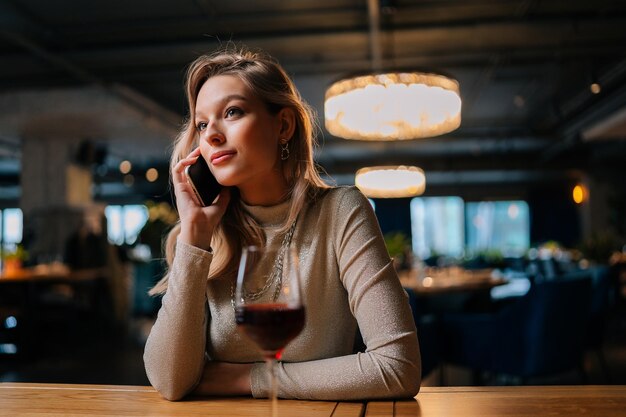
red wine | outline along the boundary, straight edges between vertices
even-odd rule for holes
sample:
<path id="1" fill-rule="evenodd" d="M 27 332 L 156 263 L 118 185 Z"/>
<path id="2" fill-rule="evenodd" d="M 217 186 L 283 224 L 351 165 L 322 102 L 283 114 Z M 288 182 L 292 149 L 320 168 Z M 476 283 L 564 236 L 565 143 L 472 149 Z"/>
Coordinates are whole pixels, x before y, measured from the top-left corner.
<path id="1" fill-rule="evenodd" d="M 246 305 L 237 309 L 236 314 L 236 322 L 246 335 L 256 343 L 261 349 L 266 357 L 273 357 L 279 360 L 285 346 L 294 338 L 299 334 L 304 326 L 305 316 L 305 312 L 304 307 L 294 308 L 285 304 L 273 303 L 261 304 Z"/>

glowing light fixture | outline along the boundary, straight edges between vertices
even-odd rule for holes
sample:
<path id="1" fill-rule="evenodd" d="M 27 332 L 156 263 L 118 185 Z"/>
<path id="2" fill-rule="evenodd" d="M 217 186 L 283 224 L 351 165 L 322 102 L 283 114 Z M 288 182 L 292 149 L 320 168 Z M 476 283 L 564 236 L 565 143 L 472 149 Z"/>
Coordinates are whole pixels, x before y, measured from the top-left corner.
<path id="1" fill-rule="evenodd" d="M 145 176 L 146 178 L 149 182 L 153 182 L 157 180 L 159 176 L 158 171 L 156 168 L 149 168 L 146 172 Z"/>
<path id="2" fill-rule="evenodd" d="M 124 160 L 120 163 L 119 168 L 120 172 L 123 174 L 127 174 L 131 171 L 132 167 L 132 166 L 131 162 L 127 160 Z"/>
<path id="3" fill-rule="evenodd" d="M 372 73 L 341 80 L 331 85 L 325 93 L 325 125 L 328 131 L 336 136 L 348 139 L 365 140 L 405 140 L 436 136 L 452 131 L 460 126 L 461 118 L 461 102 L 458 82 L 445 76 L 427 72 L 388 72 L 383 70 L 382 47 L 380 40 L 380 4 L 378 0 L 368 0 L 368 8 L 372 65 Z"/>
<path id="4" fill-rule="evenodd" d="M 380 166 L 378 167 L 370 167 L 359 169 L 356 174 L 355 180 L 355 184 L 367 197 L 376 198 L 394 198 L 418 196 L 424 192 L 426 182 L 424 172 L 419 168 L 411 166 Z"/>
<path id="5" fill-rule="evenodd" d="M 582 185 L 578 184 L 573 188 L 572 193 L 572 197 L 573 199 L 576 204 L 580 204 L 582 203 L 586 200 L 587 196 L 586 188 Z"/>
<path id="6" fill-rule="evenodd" d="M 454 130 L 460 126 L 461 118 L 461 102 L 458 83 L 452 79 L 438 74 L 414 72 L 400 72 L 360 76 L 335 82 L 326 92 L 325 109 L 325 124 L 328 131 L 334 135 L 347 139 L 368 140 L 403 140 L 437 136 Z"/>
<path id="7" fill-rule="evenodd" d="M 590 83 L 590 91 L 594 94 L 599 94 L 601 91 L 601 86 L 599 83 L 595 82 L 594 81 L 591 85 Z"/>

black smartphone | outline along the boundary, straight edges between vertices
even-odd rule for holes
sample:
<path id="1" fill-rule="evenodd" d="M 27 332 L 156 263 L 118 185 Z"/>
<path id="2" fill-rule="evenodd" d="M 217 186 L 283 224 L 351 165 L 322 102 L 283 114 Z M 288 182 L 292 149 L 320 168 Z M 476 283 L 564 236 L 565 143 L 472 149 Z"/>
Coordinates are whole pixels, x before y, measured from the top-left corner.
<path id="1" fill-rule="evenodd" d="M 211 171 L 206 161 L 202 155 L 200 155 L 195 163 L 186 167 L 184 171 L 188 181 L 200 203 L 203 206 L 207 206 L 211 205 L 219 193 L 222 187 L 222 185 L 218 183 Z"/>

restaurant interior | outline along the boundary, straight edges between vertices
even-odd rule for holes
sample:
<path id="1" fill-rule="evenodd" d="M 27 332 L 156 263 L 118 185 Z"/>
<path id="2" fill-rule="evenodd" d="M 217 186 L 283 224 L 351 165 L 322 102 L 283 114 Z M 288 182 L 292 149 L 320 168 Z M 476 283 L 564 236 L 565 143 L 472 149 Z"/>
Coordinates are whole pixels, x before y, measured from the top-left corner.
<path id="1" fill-rule="evenodd" d="M 178 221 L 169 186 L 169 156 L 173 139 L 187 114 L 183 88 L 184 70 L 195 57 L 226 45 L 243 45 L 268 52 L 285 67 L 304 99 L 316 110 L 319 134 L 315 159 L 328 184 L 359 187 L 370 200 L 411 307 L 418 331 L 425 386 L 496 385 L 626 384 L 626 42 L 626 2 L 607 0 L 345 0 L 147 1 L 7 0 L 0 2 L 0 287 L 0 382 L 149 385 L 142 362 L 143 346 L 161 302 L 147 293 L 163 273 L 162 236 Z M 417 93 L 392 98 L 390 129 L 378 129 L 366 106 L 379 99 L 361 95 L 351 102 L 350 90 L 366 84 L 393 94 L 415 82 Z"/>

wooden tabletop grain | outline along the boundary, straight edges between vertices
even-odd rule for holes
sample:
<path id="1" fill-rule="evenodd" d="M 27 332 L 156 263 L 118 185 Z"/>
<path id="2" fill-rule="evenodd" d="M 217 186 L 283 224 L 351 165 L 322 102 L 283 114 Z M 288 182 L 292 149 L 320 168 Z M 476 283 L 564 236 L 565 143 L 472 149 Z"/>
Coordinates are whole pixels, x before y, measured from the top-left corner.
<path id="1" fill-rule="evenodd" d="M 580 416 L 626 417 L 626 386 L 530 386 L 526 387 L 424 387 L 414 399 L 408 400 L 357 402 L 312 401 L 279 400 L 279 416 L 314 417 L 453 417 L 549 416 L 553 417 Z M 0 383 L 0 416 L 25 417 L 129 416 L 269 416 L 269 401 L 249 398 L 192 398 L 177 402 L 163 400 L 152 387 L 15 383 Z"/>
<path id="2" fill-rule="evenodd" d="M 270 401 L 248 398 L 193 398 L 176 402 L 172 402 L 162 399 L 152 387 L 129 386 L 77 385 L 18 383 L 0 383 L 0 417 L 79 417 L 174 416 L 231 416 L 235 417 L 270 416 Z M 280 400 L 278 408 L 279 416 L 316 417 L 359 417 L 363 415 L 364 403 L 311 401 Z"/>
<path id="3" fill-rule="evenodd" d="M 424 387 L 415 399 L 399 401 L 373 401 L 366 404 L 365 417 L 380 417 L 384 416 L 405 417 L 414 416 L 427 417 L 500 417 L 506 416 L 555 417 L 593 416 L 612 417 L 626 417 L 626 386 L 516 386 L 514 387 Z"/>

